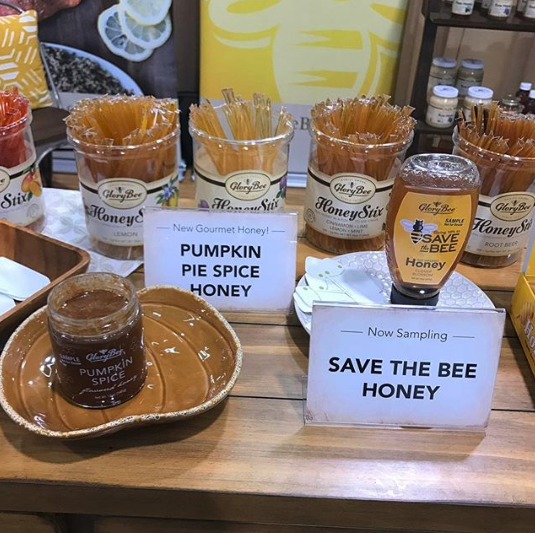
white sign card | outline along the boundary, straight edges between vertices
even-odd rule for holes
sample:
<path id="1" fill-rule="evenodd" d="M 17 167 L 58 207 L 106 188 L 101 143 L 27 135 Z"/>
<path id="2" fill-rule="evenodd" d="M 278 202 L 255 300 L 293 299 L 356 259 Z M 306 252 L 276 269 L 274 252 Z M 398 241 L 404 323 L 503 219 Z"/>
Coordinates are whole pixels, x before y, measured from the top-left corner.
<path id="1" fill-rule="evenodd" d="M 314 304 L 313 310 L 305 422 L 310 424 L 408 426 L 473 430 L 483 430 L 488 422 L 499 358 L 505 317 L 505 310 L 475 309 L 471 310 L 406 306 L 376 306 L 326 304 Z"/>
<path id="2" fill-rule="evenodd" d="M 165 284 L 177 286 L 191 291 L 204 298 L 217 308 L 224 310 L 257 311 L 286 311 L 290 306 L 295 285 L 297 229 L 297 213 L 241 213 L 187 209 L 148 208 L 144 215 L 144 244 L 145 282 L 147 286 Z"/>

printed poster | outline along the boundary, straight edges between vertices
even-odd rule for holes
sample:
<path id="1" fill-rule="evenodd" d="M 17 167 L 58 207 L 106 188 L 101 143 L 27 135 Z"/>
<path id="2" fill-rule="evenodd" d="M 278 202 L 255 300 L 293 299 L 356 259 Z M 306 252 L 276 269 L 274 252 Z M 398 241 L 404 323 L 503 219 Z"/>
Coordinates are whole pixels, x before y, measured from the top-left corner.
<path id="1" fill-rule="evenodd" d="M 308 121 L 310 105 L 327 98 L 353 97 L 363 94 L 393 94 L 398 57 L 408 0 L 201 0 L 201 96 L 215 102 L 221 101 L 221 88 L 232 87 L 245 98 L 250 98 L 254 92 L 265 92 L 276 104 L 284 104 L 294 116 L 296 132 L 291 148 L 290 173 L 306 173 L 309 147 Z"/>

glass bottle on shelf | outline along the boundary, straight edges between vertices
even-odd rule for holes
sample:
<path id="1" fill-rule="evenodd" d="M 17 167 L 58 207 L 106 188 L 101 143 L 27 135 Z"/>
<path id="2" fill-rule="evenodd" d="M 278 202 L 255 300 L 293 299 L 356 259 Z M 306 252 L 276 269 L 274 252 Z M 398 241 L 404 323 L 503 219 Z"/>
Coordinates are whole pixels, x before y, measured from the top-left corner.
<path id="1" fill-rule="evenodd" d="M 509 17 L 513 9 L 514 4 L 514 0 L 492 0 L 489 9 L 488 14 L 489 18 L 491 18 L 495 20 L 504 21 Z"/>
<path id="2" fill-rule="evenodd" d="M 499 104 L 500 109 L 505 113 L 516 114 L 514 113 L 519 113 L 522 111 L 523 107 L 520 102 L 518 98 L 514 95 L 507 95 L 503 97 Z"/>
<path id="3" fill-rule="evenodd" d="M 459 91 L 459 97 L 465 97 L 468 93 L 469 87 L 482 85 L 484 74 L 484 61 L 472 58 L 462 59 L 461 66 L 457 73 L 456 87 Z"/>
<path id="4" fill-rule="evenodd" d="M 432 127 L 445 129 L 449 127 L 453 124 L 457 112 L 458 102 L 458 91 L 455 87 L 438 85 L 433 88 L 433 89 L 426 115 L 425 122 Z"/>
<path id="5" fill-rule="evenodd" d="M 521 82 L 518 90 L 516 93 L 516 97 L 519 98 L 520 104 L 524 107 L 526 106 L 529 99 L 529 95 L 532 88 L 532 83 L 528 82 Z"/>
<path id="6" fill-rule="evenodd" d="M 438 85 L 446 85 L 453 86 L 455 85 L 457 70 L 457 62 L 455 59 L 443 57 L 435 57 L 432 62 L 427 89 L 427 100 L 429 101 L 433 88 Z"/>
<path id="7" fill-rule="evenodd" d="M 525 114 L 535 114 L 535 90 L 531 90 L 529 94 L 529 98 L 524 110 Z"/>
<path id="8" fill-rule="evenodd" d="M 528 0 L 523 13 L 523 18 L 528 21 L 532 21 L 531 22 L 535 21 L 535 0 Z"/>

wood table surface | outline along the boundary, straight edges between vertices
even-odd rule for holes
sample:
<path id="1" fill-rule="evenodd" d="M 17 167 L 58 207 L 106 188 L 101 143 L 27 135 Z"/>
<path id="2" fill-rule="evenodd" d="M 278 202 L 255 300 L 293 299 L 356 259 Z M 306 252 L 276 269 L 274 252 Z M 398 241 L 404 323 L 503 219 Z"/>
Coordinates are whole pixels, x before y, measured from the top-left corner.
<path id="1" fill-rule="evenodd" d="M 244 347 L 243 371 L 229 398 L 214 410 L 191 420 L 130 430 L 91 440 L 63 442 L 40 437 L 23 430 L 2 413 L 0 417 L 0 512 L 63 513 L 117 517 L 96 521 L 100 533 L 136 531 L 174 531 L 167 519 L 176 519 L 176 530 L 193 531 L 301 531 L 311 526 L 369 529 L 376 531 L 483 533 L 493 532 L 524 533 L 535 531 L 535 382 L 510 322 L 506 324 L 491 417 L 486 435 L 459 432 L 313 427 L 303 425 L 303 388 L 307 371 L 309 337 L 294 316 L 229 312 L 228 316 Z M 508 307 L 518 275 L 519 264 L 499 270 L 474 269 L 461 264 L 458 270 L 485 290 L 498 307 Z M 299 236 L 297 277 L 302 275 L 305 256 L 327 257 Z M 303 204 L 303 190 L 291 190 L 286 201 L 290 210 Z M 141 270 L 130 276 L 139 287 L 144 283 Z M 191 185 L 183 186 L 184 196 L 191 196 Z M 263 524 L 248 528 L 235 523 Z M 213 521 L 227 523 L 216 529 Z"/>

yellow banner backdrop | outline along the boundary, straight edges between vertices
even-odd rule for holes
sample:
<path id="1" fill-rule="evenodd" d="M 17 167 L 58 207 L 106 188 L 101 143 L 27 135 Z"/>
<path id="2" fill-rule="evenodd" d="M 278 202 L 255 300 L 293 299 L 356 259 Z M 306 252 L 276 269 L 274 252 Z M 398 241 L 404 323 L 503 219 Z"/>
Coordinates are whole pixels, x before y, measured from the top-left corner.
<path id="1" fill-rule="evenodd" d="M 296 119 L 296 142 L 302 149 L 292 145 L 292 151 L 305 152 L 294 155 L 291 171 L 305 172 L 309 138 L 305 134 L 309 106 L 326 98 L 351 97 L 361 94 L 393 93 L 397 60 L 408 0 L 203 0 L 201 15 L 201 96 L 213 100 L 221 99 L 221 87 L 232 87 L 245 98 L 250 98 L 254 92 L 265 92 L 275 102 L 288 104 Z"/>

